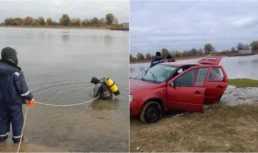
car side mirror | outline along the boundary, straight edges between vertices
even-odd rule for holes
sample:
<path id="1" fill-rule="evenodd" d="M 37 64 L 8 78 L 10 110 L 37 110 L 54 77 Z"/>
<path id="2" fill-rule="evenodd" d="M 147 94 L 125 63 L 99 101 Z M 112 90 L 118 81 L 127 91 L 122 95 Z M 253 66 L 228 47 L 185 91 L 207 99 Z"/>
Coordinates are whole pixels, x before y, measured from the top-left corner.
<path id="1" fill-rule="evenodd" d="M 175 84 L 173 80 L 172 83 L 171 81 L 169 85 L 171 86 L 169 87 L 175 87 Z"/>

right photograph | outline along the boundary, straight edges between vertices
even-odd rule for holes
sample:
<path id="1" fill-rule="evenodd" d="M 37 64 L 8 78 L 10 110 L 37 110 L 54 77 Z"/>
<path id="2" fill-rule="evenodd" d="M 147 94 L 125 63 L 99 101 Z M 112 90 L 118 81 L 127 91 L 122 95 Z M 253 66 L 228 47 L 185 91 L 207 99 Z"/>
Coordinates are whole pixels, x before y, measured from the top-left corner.
<path id="1" fill-rule="evenodd" d="M 258 31 L 258 18 L 256 14 L 258 2 L 252 1 L 236 1 L 232 2 L 214 1 L 130 1 L 130 8 L 130 107 L 130 152 L 241 152 L 246 151 L 253 152 L 258 151 L 258 95 L 258 39 L 256 35 Z"/>

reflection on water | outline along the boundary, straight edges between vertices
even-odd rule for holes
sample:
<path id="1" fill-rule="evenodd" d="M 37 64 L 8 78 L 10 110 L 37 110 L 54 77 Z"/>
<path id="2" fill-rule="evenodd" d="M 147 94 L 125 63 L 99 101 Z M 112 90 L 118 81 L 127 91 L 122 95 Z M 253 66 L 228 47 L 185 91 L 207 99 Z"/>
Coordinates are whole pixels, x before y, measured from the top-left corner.
<path id="1" fill-rule="evenodd" d="M 34 37 L 34 33 L 31 31 L 30 30 L 27 34 L 27 37 L 31 39 L 35 38 Z"/>
<path id="2" fill-rule="evenodd" d="M 92 35 L 93 42 L 96 43 L 98 42 L 98 36 L 94 35 Z M 88 39 L 86 35 L 85 38 L 86 39 Z"/>
<path id="3" fill-rule="evenodd" d="M 229 78 L 246 78 L 257 79 L 258 81 L 258 73 L 257 69 L 258 65 L 258 55 L 252 55 L 254 56 L 230 57 L 223 57 L 221 63 L 223 66 Z M 142 72 L 148 69 L 150 65 L 150 63 L 142 63 L 138 64 L 130 64 L 130 75 L 131 77 L 135 77 L 141 73 Z M 176 62 L 177 63 L 198 63 L 196 62 L 200 59 L 192 59 L 190 60 L 184 60 Z"/>
<path id="4" fill-rule="evenodd" d="M 52 34 L 47 33 L 49 34 L 47 34 L 47 39 L 52 39 Z"/>
<path id="5" fill-rule="evenodd" d="M 223 58 L 223 59 L 221 63 L 224 67 L 227 73 L 229 78 L 245 78 L 258 79 L 258 71 L 256 71 L 258 64 L 258 55 L 254 55 L 252 56 L 234 57 L 227 57 Z"/>
<path id="6" fill-rule="evenodd" d="M 144 68 L 146 67 L 139 67 L 139 68 L 141 72 L 147 69 Z"/>
<path id="7" fill-rule="evenodd" d="M 253 59 L 251 62 L 255 64 L 257 64 L 258 63 L 258 59 Z"/>
<path id="8" fill-rule="evenodd" d="M 130 66 L 130 71 L 132 74 L 135 70 L 135 68 L 131 67 Z"/>
<path id="9" fill-rule="evenodd" d="M 104 36 L 105 44 L 112 44 L 112 40 L 113 38 L 111 36 L 107 35 Z"/>
<path id="10" fill-rule="evenodd" d="M 16 48 L 19 56 L 20 65 L 23 69 L 28 84 L 36 100 L 40 102 L 54 104 L 72 104 L 84 102 L 93 98 L 91 93 L 95 85 L 89 82 L 93 76 L 100 78 L 108 76 L 114 80 L 118 86 L 121 94 L 114 100 L 110 101 L 106 101 L 96 100 L 85 105 L 69 107 L 52 107 L 39 105 L 37 104 L 29 110 L 25 130 L 24 132 L 30 143 L 40 146 L 44 146 L 56 148 L 66 151 L 81 152 L 86 152 L 90 151 L 99 152 L 107 151 L 114 152 L 127 152 L 129 148 L 129 135 L 128 82 L 128 60 L 129 46 L 129 34 L 122 32 L 115 32 L 107 30 L 84 30 L 78 29 L 74 30 L 66 29 L 50 29 L 10 28 L 0 28 L 0 47 L 10 46 Z M 38 150 L 34 149 L 34 151 L 45 152 L 49 150 Z M 108 50 L 112 51 L 111 55 Z"/>
<path id="11" fill-rule="evenodd" d="M 41 40 L 45 40 L 45 33 L 41 31 L 40 34 L 40 38 Z"/>
<path id="12" fill-rule="evenodd" d="M 70 35 L 66 34 L 65 34 L 61 35 L 61 36 L 64 43 L 68 42 L 69 40 Z"/>
<path id="13" fill-rule="evenodd" d="M 114 109 L 118 107 L 119 107 L 119 100 L 115 99 L 113 100 L 99 100 L 92 103 L 89 105 L 93 108 L 91 109 L 101 110 L 110 109 Z"/>

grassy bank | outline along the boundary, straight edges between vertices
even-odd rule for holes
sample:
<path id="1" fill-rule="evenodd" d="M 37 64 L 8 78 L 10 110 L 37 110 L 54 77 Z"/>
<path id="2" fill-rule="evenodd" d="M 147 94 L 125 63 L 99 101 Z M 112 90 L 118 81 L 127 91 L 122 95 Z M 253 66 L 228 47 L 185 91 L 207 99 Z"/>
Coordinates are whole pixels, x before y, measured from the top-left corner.
<path id="1" fill-rule="evenodd" d="M 258 104 L 233 106 L 234 107 L 225 106 L 221 104 L 217 104 L 206 110 L 202 113 L 186 113 L 182 116 L 176 117 L 171 113 L 164 115 L 160 121 L 154 124 L 144 124 L 138 119 L 131 119 L 131 135 L 130 140 L 132 152 L 144 151 L 145 152 L 194 152 L 229 152 L 258 151 Z M 258 80 L 247 79 L 243 78 L 244 79 L 230 79 L 228 84 L 238 87 L 258 87 Z"/>
<path id="2" fill-rule="evenodd" d="M 155 151 L 158 152 L 189 152 L 195 151 L 202 152 L 206 151 L 213 152 L 229 152 L 258 151 L 258 105 L 244 105 L 232 107 L 222 107 L 214 105 L 214 107 L 204 111 L 204 113 L 186 113 L 182 116 L 175 118 L 171 115 L 167 115 L 160 121 L 154 124 L 144 124 L 137 119 L 131 119 L 131 135 L 130 140 L 132 152 L 140 151 L 149 152 Z"/>
<path id="3" fill-rule="evenodd" d="M 240 78 L 242 79 L 229 79 L 229 85 L 233 85 L 239 88 L 248 87 L 258 87 L 258 80 L 254 80 L 245 78 Z"/>

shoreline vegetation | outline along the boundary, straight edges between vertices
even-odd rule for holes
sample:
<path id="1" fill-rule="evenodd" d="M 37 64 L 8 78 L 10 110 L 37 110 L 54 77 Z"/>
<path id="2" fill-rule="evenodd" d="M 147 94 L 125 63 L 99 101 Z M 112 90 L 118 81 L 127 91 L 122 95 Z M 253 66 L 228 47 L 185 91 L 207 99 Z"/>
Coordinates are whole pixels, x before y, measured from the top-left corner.
<path id="1" fill-rule="evenodd" d="M 222 103 L 218 103 L 213 105 L 207 109 L 205 109 L 203 113 L 189 113 L 185 112 L 181 115 L 182 112 L 172 112 L 164 114 L 163 119 L 154 124 L 144 124 L 140 121 L 138 119 L 132 118 L 130 123 L 131 127 L 130 139 L 131 147 L 130 145 L 131 152 L 241 152 L 245 151 L 250 152 L 254 152 L 258 151 L 258 147 L 257 143 L 258 139 L 258 132 L 257 128 L 258 122 L 258 103 L 250 104 L 245 104 L 234 106 L 228 106 Z M 229 79 L 229 85 L 235 85 L 237 88 L 258 87 L 258 80 L 255 80 L 243 78 L 244 79 Z"/>
<path id="2" fill-rule="evenodd" d="M 63 14 L 59 20 L 58 22 L 54 20 L 50 17 L 46 19 L 42 17 L 34 18 L 32 16 L 28 16 L 24 18 L 18 17 L 10 18 L 6 18 L 0 25 L 0 29 L 1 27 L 8 28 L 40 28 L 61 29 L 95 29 L 112 30 L 129 31 L 129 27 L 129 23 L 119 23 L 117 19 L 112 13 L 108 13 L 105 17 L 100 18 L 94 17 L 90 19 L 85 19 L 81 20 L 80 18 L 70 18 L 68 14 Z M 128 27 L 124 26 L 124 25 L 128 25 Z"/>
<path id="3" fill-rule="evenodd" d="M 16 26 L 18 25 L 0 25 L 0 29 L 1 27 L 4 28 L 38 28 L 55 29 L 86 29 L 95 30 L 93 29 L 97 30 L 101 29 L 106 30 L 116 30 L 125 31 L 129 31 L 129 28 L 123 28 L 119 26 L 113 26 L 115 25 L 111 26 L 34 26 L 20 25 Z"/>
<path id="4" fill-rule="evenodd" d="M 170 55 L 175 58 L 176 61 L 181 60 L 193 59 L 200 58 L 207 56 L 220 56 L 225 57 L 225 56 L 229 57 L 240 56 L 249 56 L 253 55 L 258 54 L 258 40 L 256 40 L 252 42 L 251 41 L 250 45 L 241 43 L 238 43 L 236 48 L 232 46 L 231 50 L 228 50 L 216 51 L 212 44 L 205 44 L 203 48 L 198 49 L 194 48 L 190 50 L 180 51 L 176 50 L 174 51 L 170 51 L 166 48 L 162 48 L 160 52 L 161 52 L 162 58 L 166 59 L 167 55 L 171 54 Z M 150 63 L 154 56 L 153 54 L 149 53 L 144 54 L 140 52 L 138 52 L 135 57 L 131 54 L 129 55 L 130 63 L 130 64 L 145 63 Z"/>

